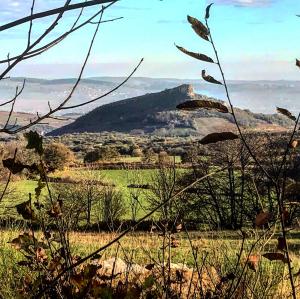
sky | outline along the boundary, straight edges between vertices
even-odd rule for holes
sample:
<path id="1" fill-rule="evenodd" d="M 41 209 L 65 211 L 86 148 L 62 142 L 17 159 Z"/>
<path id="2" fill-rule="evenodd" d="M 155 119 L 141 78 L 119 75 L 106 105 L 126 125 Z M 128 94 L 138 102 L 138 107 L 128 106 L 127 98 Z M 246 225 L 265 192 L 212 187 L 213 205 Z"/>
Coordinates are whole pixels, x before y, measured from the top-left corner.
<path id="1" fill-rule="evenodd" d="M 85 77 L 98 76 L 125 76 L 130 73 L 141 58 L 146 59 L 135 76 L 189 79 L 200 78 L 202 69 L 206 69 L 209 74 L 219 77 L 216 66 L 197 61 L 181 53 L 175 48 L 174 43 L 192 51 L 203 53 L 214 58 L 211 45 L 197 36 L 186 21 L 186 16 L 191 15 L 203 21 L 205 8 L 210 2 L 202 0 L 121 0 L 105 12 L 103 19 L 122 17 L 123 19 L 101 25 L 89 62 L 84 74 Z M 300 70 L 295 67 L 295 57 L 300 58 L 300 18 L 296 16 L 300 11 L 300 0 L 215 0 L 212 8 L 209 22 L 216 46 L 227 78 L 233 80 L 300 80 Z M 57 78 L 76 77 L 84 60 L 95 25 L 90 25 L 75 33 L 61 44 L 40 56 L 20 64 L 10 75 L 19 76 L 47 78 Z M 0 32 L 1 44 L 0 56 L 5 58 L 9 52 L 10 56 L 20 53 L 26 47 L 28 24 Z M 31 0 L 0 0 L 0 25 L 25 16 L 30 13 Z M 73 12 L 67 14 L 47 40 L 49 41 L 68 29 L 78 14 Z M 62 6 L 64 0 L 36 0 L 35 12 Z M 53 16 L 43 20 L 36 21 L 33 25 L 33 41 L 52 22 Z M 88 8 L 84 13 L 82 21 L 95 12 L 95 8 Z"/>

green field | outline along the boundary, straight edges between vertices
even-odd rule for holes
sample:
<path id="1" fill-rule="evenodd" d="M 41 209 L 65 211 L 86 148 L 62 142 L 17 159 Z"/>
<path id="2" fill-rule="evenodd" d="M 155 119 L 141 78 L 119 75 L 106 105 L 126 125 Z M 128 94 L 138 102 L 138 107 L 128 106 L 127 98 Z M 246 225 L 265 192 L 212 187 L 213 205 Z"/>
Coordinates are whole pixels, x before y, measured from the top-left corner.
<path id="1" fill-rule="evenodd" d="M 147 169 L 129 170 L 125 169 L 119 170 L 91 170 L 73 169 L 71 170 L 59 171 L 51 175 L 54 177 L 69 178 L 79 180 L 92 179 L 114 185 L 116 190 L 121 192 L 128 210 L 125 217 L 126 219 L 130 219 L 129 203 L 131 195 L 130 194 L 130 189 L 126 187 L 131 184 L 137 184 L 141 185 L 146 184 L 150 184 L 154 181 L 158 171 L 154 169 Z M 5 197 L 0 206 L 0 213 L 5 217 L 11 216 L 18 219 L 14 206 L 29 199 L 29 194 L 32 194 L 32 198 L 34 199 L 35 190 L 38 182 L 33 180 L 18 180 L 10 183 L 9 188 L 11 191 Z M 139 211 L 138 216 L 140 217 L 144 215 L 147 209 L 147 196 L 149 196 L 149 190 L 142 190 L 139 199 L 143 206 L 143 208 Z M 48 194 L 47 189 L 44 187 L 40 200 L 45 201 Z M 53 185 L 59 183 L 50 183 L 50 189 Z M 178 174 L 182 173 L 183 170 L 179 169 Z"/>

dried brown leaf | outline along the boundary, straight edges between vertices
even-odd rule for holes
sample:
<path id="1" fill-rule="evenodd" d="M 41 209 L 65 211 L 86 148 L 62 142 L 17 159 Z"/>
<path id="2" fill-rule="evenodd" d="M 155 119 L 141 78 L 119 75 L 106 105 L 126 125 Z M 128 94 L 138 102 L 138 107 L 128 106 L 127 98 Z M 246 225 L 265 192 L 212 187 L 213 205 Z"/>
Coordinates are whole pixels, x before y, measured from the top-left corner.
<path id="1" fill-rule="evenodd" d="M 218 111 L 223 113 L 227 113 L 229 112 L 227 107 L 219 102 L 206 100 L 192 100 L 179 104 L 177 107 L 178 109 L 183 110 L 192 110 L 203 109 L 207 109 L 209 110 L 214 109 Z"/>
<path id="2" fill-rule="evenodd" d="M 268 222 L 271 218 L 271 214 L 268 212 L 263 212 L 263 211 L 259 213 L 256 217 L 255 221 L 255 225 L 259 227 L 263 226 L 268 223 Z"/>
<path id="3" fill-rule="evenodd" d="M 206 13 L 205 18 L 208 19 L 209 19 L 210 15 L 210 9 L 213 4 L 212 2 L 211 4 L 207 6 L 206 11 Z"/>
<path id="4" fill-rule="evenodd" d="M 204 70 L 202 70 L 202 78 L 206 81 L 210 83 L 216 84 L 223 85 L 220 81 L 218 81 L 211 76 L 210 75 L 206 75 L 206 71 Z"/>
<path id="5" fill-rule="evenodd" d="M 283 253 L 273 252 L 269 253 L 266 253 L 262 255 L 264 257 L 270 260 L 271 261 L 282 261 L 284 263 L 288 263 L 288 259 L 286 257 Z"/>
<path id="6" fill-rule="evenodd" d="M 235 133 L 229 132 L 222 132 L 220 133 L 213 133 L 209 134 L 199 141 L 200 144 L 204 145 L 212 143 L 220 142 L 221 141 L 234 140 L 240 138 Z"/>
<path id="7" fill-rule="evenodd" d="M 294 115 L 293 116 L 291 112 L 286 109 L 277 107 L 277 112 L 283 115 L 288 117 L 289 118 L 294 121 L 296 121 L 296 117 Z"/>
<path id="8" fill-rule="evenodd" d="M 175 45 L 179 50 L 185 54 L 194 58 L 205 62 L 214 63 L 213 59 L 204 54 L 198 53 L 196 53 L 189 51 L 182 47 L 177 45 Z"/>
<path id="9" fill-rule="evenodd" d="M 195 18 L 188 15 L 187 18 L 188 22 L 192 25 L 193 30 L 202 38 L 205 40 L 209 41 L 208 35 L 209 37 L 209 32 L 207 28 L 202 22 Z"/>

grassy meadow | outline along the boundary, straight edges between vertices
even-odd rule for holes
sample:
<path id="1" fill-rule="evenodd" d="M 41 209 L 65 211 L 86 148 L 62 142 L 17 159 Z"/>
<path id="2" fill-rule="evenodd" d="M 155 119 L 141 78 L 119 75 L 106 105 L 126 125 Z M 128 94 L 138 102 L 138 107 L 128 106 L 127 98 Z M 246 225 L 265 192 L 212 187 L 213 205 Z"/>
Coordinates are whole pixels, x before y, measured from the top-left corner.
<path id="1" fill-rule="evenodd" d="M 239 248 L 244 247 L 245 251 L 240 258 L 241 270 L 246 263 L 250 251 L 252 257 L 263 252 L 275 251 L 277 236 L 271 234 L 265 239 L 261 239 L 253 250 L 252 246 L 261 232 L 257 231 L 248 232 L 251 236 L 243 242 L 239 233 L 230 231 L 226 232 L 209 231 L 205 232 L 190 232 L 188 236 L 184 233 L 177 233 L 177 239 L 180 245 L 167 251 L 162 251 L 164 238 L 155 233 L 135 233 L 129 234 L 120 241 L 103 251 L 99 260 L 105 260 L 115 256 L 129 263 L 137 264 L 143 267 L 150 264 L 160 264 L 167 260 L 174 264 L 185 266 L 191 268 L 195 267 L 195 260 L 191 248 L 196 252 L 198 261 L 205 259 L 205 270 L 217 279 L 227 275 L 235 269 L 238 257 Z M 252 284 L 249 288 L 262 296 L 258 298 L 287 298 L 288 280 L 282 279 L 287 273 L 286 265 L 279 261 L 272 262 L 260 256 L 255 273 L 246 266 L 245 279 Z M 15 287 L 16 278 L 20 278 L 30 274 L 30 269 L 16 266 L 18 262 L 24 260 L 24 256 L 14 249 L 9 242 L 21 232 L 16 228 L 0 231 L 0 295 L 4 298 L 17 298 L 18 291 Z M 69 237 L 73 255 L 85 256 L 114 239 L 119 233 L 88 233 L 70 232 Z M 295 269 L 300 268 L 299 249 L 299 233 L 293 232 L 289 236 L 292 264 Z M 38 231 L 35 236 L 42 237 Z"/>

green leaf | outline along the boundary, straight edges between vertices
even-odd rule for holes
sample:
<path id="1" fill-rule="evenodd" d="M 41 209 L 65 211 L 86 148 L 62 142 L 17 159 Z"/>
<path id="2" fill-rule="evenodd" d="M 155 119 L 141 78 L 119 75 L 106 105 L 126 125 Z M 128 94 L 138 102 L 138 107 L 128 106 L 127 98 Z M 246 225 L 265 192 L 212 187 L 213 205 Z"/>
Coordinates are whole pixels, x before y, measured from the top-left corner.
<path id="1" fill-rule="evenodd" d="M 211 4 L 207 6 L 206 11 L 205 19 L 209 19 L 210 15 L 210 9 L 213 4 L 212 2 Z"/>
<path id="2" fill-rule="evenodd" d="M 204 54 L 191 52 L 180 46 L 175 45 L 180 51 L 187 55 L 199 60 L 211 63 L 214 63 L 213 59 L 209 57 Z"/>
<path id="3" fill-rule="evenodd" d="M 223 113 L 227 113 L 229 112 L 227 107 L 219 102 L 206 100 L 192 100 L 180 104 L 176 107 L 179 109 L 182 110 L 191 110 L 191 111 L 199 109 L 207 109 L 209 110 L 214 109 L 218 111 Z"/>
<path id="4" fill-rule="evenodd" d="M 209 32 L 207 28 L 202 22 L 195 18 L 190 16 L 187 16 L 188 23 L 189 22 L 192 26 L 193 30 L 202 38 L 205 40 L 209 41 L 208 35 L 209 37 Z"/>
<path id="5" fill-rule="evenodd" d="M 213 133 L 209 134 L 199 141 L 199 143 L 204 145 L 212 143 L 220 142 L 221 141 L 234 140 L 239 138 L 238 135 L 235 134 L 231 132 L 224 132 L 220 133 Z"/>
<path id="6" fill-rule="evenodd" d="M 204 70 L 202 70 L 202 78 L 206 81 L 210 83 L 216 84 L 223 85 L 220 81 L 218 81 L 211 76 L 210 75 L 206 75 L 206 71 Z"/>
<path id="7" fill-rule="evenodd" d="M 37 154 L 42 155 L 43 151 L 43 137 L 38 134 L 38 133 L 34 131 L 30 131 L 30 132 L 24 134 L 25 138 L 27 139 L 28 143 L 26 147 L 28 149 L 34 149 Z"/>

